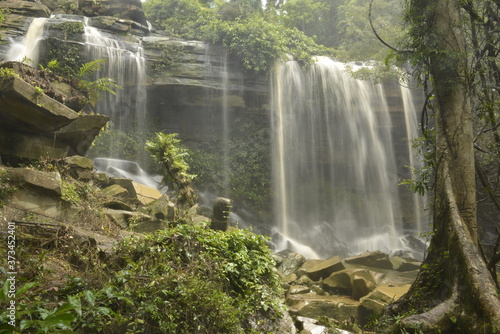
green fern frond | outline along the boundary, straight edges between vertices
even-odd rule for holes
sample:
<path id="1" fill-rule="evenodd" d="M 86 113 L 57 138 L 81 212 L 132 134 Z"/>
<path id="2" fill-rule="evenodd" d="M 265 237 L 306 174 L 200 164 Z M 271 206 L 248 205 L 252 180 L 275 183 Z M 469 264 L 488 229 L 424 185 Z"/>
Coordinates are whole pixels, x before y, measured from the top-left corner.
<path id="1" fill-rule="evenodd" d="M 99 59 L 86 63 L 84 63 L 80 68 L 76 76 L 77 78 L 82 79 L 87 79 L 91 77 L 94 73 L 100 70 L 105 63 L 107 61 L 104 59 Z"/>

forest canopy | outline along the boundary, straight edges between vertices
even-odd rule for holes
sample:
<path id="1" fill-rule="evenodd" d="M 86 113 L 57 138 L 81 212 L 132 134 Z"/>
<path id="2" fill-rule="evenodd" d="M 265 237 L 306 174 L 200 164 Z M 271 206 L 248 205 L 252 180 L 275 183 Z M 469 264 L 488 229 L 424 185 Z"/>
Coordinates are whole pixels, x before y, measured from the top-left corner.
<path id="1" fill-rule="evenodd" d="M 142 5 L 148 18 L 155 28 L 162 30 L 171 35 L 189 39 L 196 39 L 223 45 L 228 49 L 229 53 L 240 57 L 246 69 L 263 73 L 269 70 L 276 59 L 285 59 L 289 54 L 304 65 L 310 64 L 313 55 L 329 55 L 344 61 L 358 61 L 383 60 L 387 53 L 386 48 L 376 39 L 371 30 L 368 19 L 369 0 L 294 0 L 269 2 L 263 7 L 261 1 L 247 0 L 214 1 L 198 0 L 149 0 Z M 394 17 L 401 17 L 401 0 L 384 0 L 377 2 L 373 9 L 373 17 L 374 25 L 388 42 L 396 44 L 402 33 L 402 27 Z"/>

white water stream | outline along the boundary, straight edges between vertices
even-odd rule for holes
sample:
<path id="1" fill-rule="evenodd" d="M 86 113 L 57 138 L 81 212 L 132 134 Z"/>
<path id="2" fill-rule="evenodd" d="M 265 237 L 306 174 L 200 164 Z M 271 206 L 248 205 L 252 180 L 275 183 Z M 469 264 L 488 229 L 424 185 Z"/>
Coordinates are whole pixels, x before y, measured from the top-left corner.
<path id="1" fill-rule="evenodd" d="M 6 56 L 6 61 L 22 61 L 24 60 L 32 66 L 36 68 L 38 64 L 40 48 L 40 42 L 44 39 L 46 30 L 45 25 L 48 19 L 46 18 L 34 18 L 21 42 L 16 42 L 12 41 Z"/>
<path id="2" fill-rule="evenodd" d="M 273 76 L 272 93 L 273 153 L 273 184 L 277 222 L 276 226 L 284 241 L 290 240 L 309 246 L 321 256 L 343 253 L 347 249 L 353 253 L 371 250 L 389 251 L 401 246 L 399 239 L 403 234 L 401 205 L 398 193 L 398 179 L 391 135 L 391 121 L 382 85 L 354 79 L 346 72 L 343 64 L 322 56 L 310 70 L 304 72 L 296 62 L 291 61 L 278 65 Z M 277 245 L 284 248 L 287 244 Z"/>
<path id="3" fill-rule="evenodd" d="M 138 129 L 142 127 L 145 119 L 146 107 L 146 85 L 145 61 L 143 53 L 143 49 L 140 43 L 125 43 L 117 39 L 113 36 L 90 25 L 90 18 L 84 17 L 86 57 L 90 61 L 101 59 L 105 59 L 106 63 L 101 70 L 96 73 L 96 78 L 113 78 L 117 84 L 125 89 L 118 91 L 116 95 L 110 94 L 103 94 L 97 106 L 97 112 L 110 116 L 112 120 L 120 122 L 115 126 L 119 129 L 124 129 L 124 123 L 130 124 L 134 122 Z"/>

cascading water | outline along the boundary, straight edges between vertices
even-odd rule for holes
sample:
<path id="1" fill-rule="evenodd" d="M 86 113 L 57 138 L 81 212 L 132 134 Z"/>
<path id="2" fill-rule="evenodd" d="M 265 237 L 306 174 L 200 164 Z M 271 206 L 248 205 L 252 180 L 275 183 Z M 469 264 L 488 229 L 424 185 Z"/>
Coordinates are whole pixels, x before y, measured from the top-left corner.
<path id="1" fill-rule="evenodd" d="M 44 38 L 46 31 L 45 26 L 48 19 L 46 18 L 34 18 L 29 27 L 26 34 L 21 42 L 12 42 L 7 53 L 6 57 L 6 61 L 22 61 L 26 59 L 32 66 L 36 68 L 38 64 L 40 48 L 40 43 Z"/>
<path id="2" fill-rule="evenodd" d="M 223 130 L 222 128 L 223 135 L 222 139 L 223 145 L 223 192 L 224 190 L 223 196 L 228 198 L 230 195 L 230 177 L 229 154 L 230 133 L 229 116 L 229 103 L 228 99 L 229 91 L 229 77 L 228 60 L 227 53 L 223 51 L 223 69 L 221 73 L 222 77 L 222 116 Z"/>
<path id="3" fill-rule="evenodd" d="M 419 137 L 417 115 L 413 95 L 411 90 L 403 84 L 401 84 L 401 95 L 403 103 L 407 137 L 409 164 L 412 168 L 419 170 L 423 167 L 422 161 L 417 157 L 417 153 L 413 146 L 413 140 Z M 413 214 L 414 220 L 412 226 L 414 226 L 414 233 L 419 234 L 428 230 L 427 221 L 428 223 L 428 218 L 423 214 L 428 204 L 427 197 L 426 195 L 413 194 L 412 198 L 413 204 Z M 411 178 L 415 181 L 415 175 L 413 172 Z"/>
<path id="4" fill-rule="evenodd" d="M 273 76 L 272 92 L 273 154 L 273 176 L 277 225 L 281 240 L 290 244 L 290 240 L 311 246 L 320 256 L 351 252 L 360 252 L 368 250 L 389 250 L 397 248 L 402 229 L 402 220 L 397 185 L 398 181 L 391 136 L 391 122 L 382 86 L 354 79 L 345 72 L 344 65 L 321 56 L 308 72 L 303 72 L 296 62 L 291 61 L 278 65 Z M 277 247 L 286 248 L 287 244 L 282 244 Z"/>
<path id="5" fill-rule="evenodd" d="M 124 88 L 122 91 L 118 91 L 116 95 L 108 94 L 103 94 L 100 98 L 97 106 L 96 111 L 111 117 L 112 122 L 117 122 L 116 127 L 122 130 L 126 128 L 125 123 L 129 127 L 133 125 L 141 128 L 145 119 L 146 105 L 146 90 L 145 83 L 146 79 L 145 68 L 145 61 L 142 46 L 138 43 L 125 43 L 90 25 L 90 18 L 84 18 L 86 51 L 86 57 L 91 61 L 98 59 L 106 59 L 106 64 L 96 74 L 97 79 L 105 77 L 113 78 L 117 84 Z"/>

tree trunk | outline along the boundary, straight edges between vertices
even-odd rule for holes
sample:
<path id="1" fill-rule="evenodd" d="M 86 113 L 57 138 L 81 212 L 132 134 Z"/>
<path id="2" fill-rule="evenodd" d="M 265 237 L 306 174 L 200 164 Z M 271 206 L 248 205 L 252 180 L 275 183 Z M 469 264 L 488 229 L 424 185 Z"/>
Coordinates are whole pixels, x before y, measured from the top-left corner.
<path id="1" fill-rule="evenodd" d="M 426 333 L 441 331 L 445 333 L 489 333 L 500 329 L 500 301 L 495 284 L 484 260 L 480 255 L 476 219 L 476 195 L 472 112 L 466 60 L 466 42 L 461 30 L 460 0 L 426 0 L 427 19 L 426 23 L 435 43 L 428 52 L 431 76 L 433 80 L 435 98 L 433 106 L 436 118 L 436 173 L 434 211 L 434 233 L 427 257 L 415 282 L 408 293 L 387 309 L 387 314 L 396 315 L 410 312 L 414 314 L 401 320 L 391 330 L 402 329 L 419 329 Z"/>

